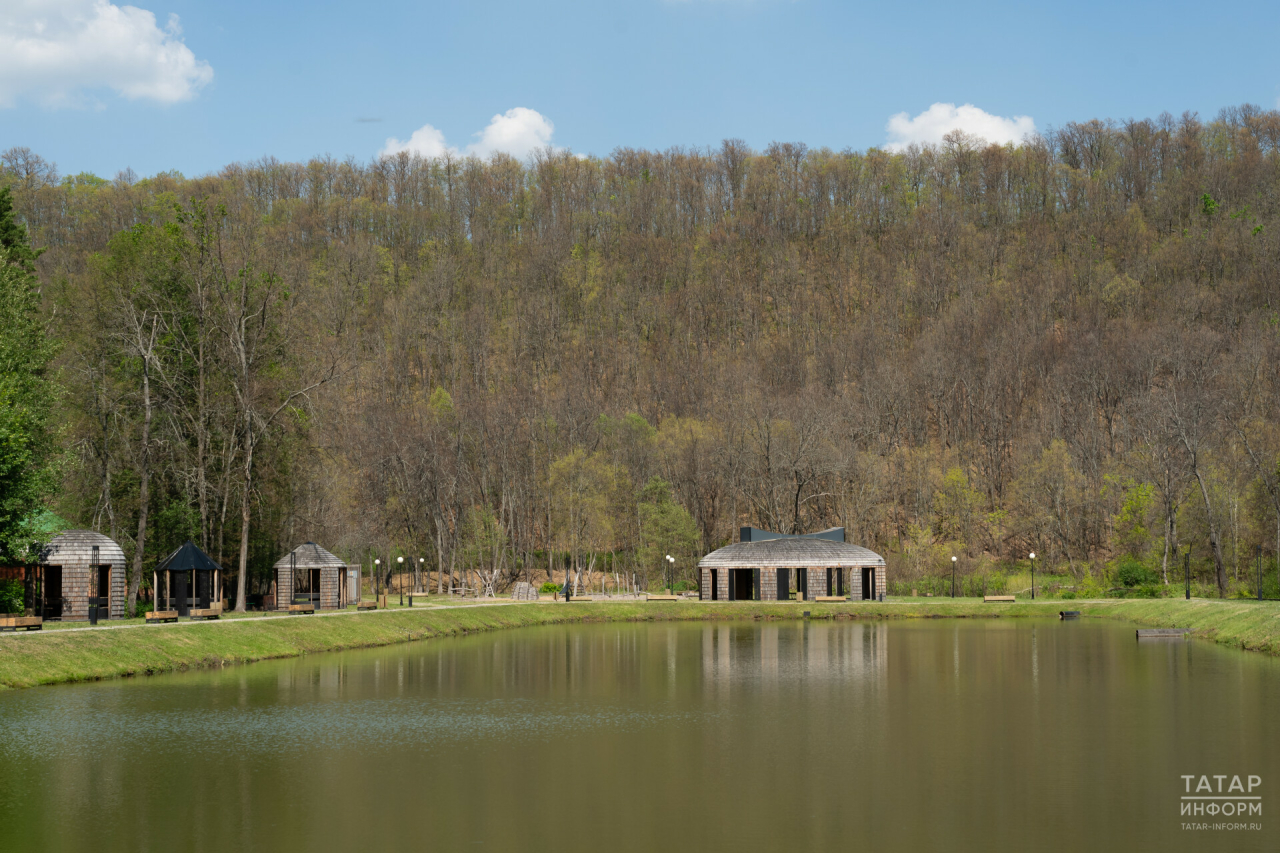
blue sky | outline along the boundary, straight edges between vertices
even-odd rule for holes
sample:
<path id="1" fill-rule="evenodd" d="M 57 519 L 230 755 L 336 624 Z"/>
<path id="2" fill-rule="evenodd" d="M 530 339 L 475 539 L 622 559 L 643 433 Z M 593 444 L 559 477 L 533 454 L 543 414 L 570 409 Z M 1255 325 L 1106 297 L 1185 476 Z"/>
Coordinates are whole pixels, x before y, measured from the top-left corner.
<path id="1" fill-rule="evenodd" d="M 1031 125 L 1041 131 L 1074 119 L 1145 117 L 1193 109 L 1208 119 L 1224 106 L 1248 102 L 1275 109 L 1280 92 L 1280 4 L 1246 1 L 1216 8 L 1203 3 L 932 3 L 839 3 L 822 0 L 617 0 L 613 2 L 323 2 L 136 0 L 138 7 L 98 0 L 4 0 L 0 9 L 0 149 L 27 145 L 67 173 L 90 171 L 108 177 L 129 166 L 142 176 L 173 168 L 191 176 L 266 155 L 293 161 L 325 154 L 364 160 L 400 146 L 428 154 L 447 149 L 482 154 L 505 147 L 519 156 L 541 142 L 599 156 L 621 147 L 707 146 L 735 136 L 760 149 L 774 139 L 844 149 L 931 138 L 953 125 L 1015 139 Z"/>

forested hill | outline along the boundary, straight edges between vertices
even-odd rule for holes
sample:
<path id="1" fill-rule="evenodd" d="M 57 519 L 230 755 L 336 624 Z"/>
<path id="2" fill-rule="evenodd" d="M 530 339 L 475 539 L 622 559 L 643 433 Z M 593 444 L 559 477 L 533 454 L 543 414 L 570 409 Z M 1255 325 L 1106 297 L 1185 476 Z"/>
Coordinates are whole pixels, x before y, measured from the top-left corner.
<path id="1" fill-rule="evenodd" d="M 1280 296 L 1280 114 L 1241 106 L 1217 117 L 1074 123 L 1015 148 L 955 135 L 939 148 L 839 153 L 780 143 L 758 152 L 732 139 L 714 150 L 617 151 L 604 159 L 549 152 L 530 160 L 253 161 L 202 178 L 62 176 L 30 150 L 7 151 L 3 175 L 42 255 L 37 264 L 59 352 L 63 439 L 71 454 L 54 508 L 133 547 L 145 526 L 144 566 L 189 535 L 234 571 L 243 545 L 251 574 L 309 538 L 353 560 L 395 548 L 429 565 L 543 575 L 554 551 L 590 568 L 658 573 L 664 553 L 678 553 L 681 570 L 746 524 L 794 532 L 846 525 L 851 539 L 886 553 L 898 578 L 942 569 L 958 553 L 968 570 L 1038 552 L 1047 564 L 1083 577 L 1128 554 L 1159 572 L 1169 547 L 1191 544 L 1198 572 L 1226 584 L 1280 546 L 1277 300 Z"/>

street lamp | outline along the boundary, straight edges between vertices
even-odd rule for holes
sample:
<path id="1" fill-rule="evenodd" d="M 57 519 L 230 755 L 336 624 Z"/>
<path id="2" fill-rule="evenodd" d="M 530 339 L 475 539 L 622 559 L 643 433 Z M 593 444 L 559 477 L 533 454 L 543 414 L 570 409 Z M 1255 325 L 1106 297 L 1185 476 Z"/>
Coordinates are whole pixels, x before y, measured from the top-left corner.
<path id="1" fill-rule="evenodd" d="M 400 605 L 404 606 L 404 590 L 403 565 L 404 559 L 402 555 L 396 558 L 399 565 L 400 575 Z"/>
<path id="2" fill-rule="evenodd" d="M 953 567 L 951 597 L 955 599 L 955 588 L 956 574 L 957 556 L 952 555 L 951 559 Z"/>
<path id="3" fill-rule="evenodd" d="M 669 564 L 669 575 L 668 594 L 673 594 L 674 576 L 674 570 L 675 558 L 671 555 L 667 554 L 665 558 Z"/>
<path id="4" fill-rule="evenodd" d="M 1034 565 L 1035 553 L 1031 552 L 1029 555 L 1031 562 L 1031 597 L 1033 601 L 1035 598 L 1035 588 Z"/>
<path id="5" fill-rule="evenodd" d="M 381 577 L 380 572 L 380 558 L 375 558 L 374 562 L 375 598 L 375 603 L 377 603 L 380 596 Z"/>

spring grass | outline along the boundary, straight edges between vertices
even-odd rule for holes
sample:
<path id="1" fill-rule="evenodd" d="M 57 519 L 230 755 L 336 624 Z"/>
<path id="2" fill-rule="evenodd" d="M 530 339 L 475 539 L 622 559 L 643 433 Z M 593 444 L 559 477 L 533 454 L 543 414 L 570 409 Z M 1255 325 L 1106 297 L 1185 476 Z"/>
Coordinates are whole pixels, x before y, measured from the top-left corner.
<path id="1" fill-rule="evenodd" d="M 820 603 L 816 602 L 648 603 L 633 601 L 564 604 L 551 602 L 392 609 L 374 612 L 274 618 L 240 618 L 221 622 L 8 634 L 0 635 L 0 689 L 148 674 L 229 665 L 329 651 L 370 647 L 507 628 L 569 623 L 619 621 L 798 619 L 807 610 L 813 619 L 1004 618 L 1056 616 L 1061 609 L 1080 610 L 1085 616 L 1122 620 L 1147 626 L 1188 628 L 1198 637 L 1232 647 L 1280 655 L 1280 603 L 1231 600 L 1020 600 L 1013 603 L 987 604 L 978 599 L 902 598 L 879 602 Z"/>

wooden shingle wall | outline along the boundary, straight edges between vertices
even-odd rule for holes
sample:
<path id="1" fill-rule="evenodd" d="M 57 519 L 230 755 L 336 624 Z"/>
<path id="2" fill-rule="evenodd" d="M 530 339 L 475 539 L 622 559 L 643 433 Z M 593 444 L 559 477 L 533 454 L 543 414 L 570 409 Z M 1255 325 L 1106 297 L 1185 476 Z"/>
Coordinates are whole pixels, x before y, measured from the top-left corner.
<path id="1" fill-rule="evenodd" d="M 89 596 L 93 590 L 94 578 L 93 546 L 98 546 L 98 565 L 110 565 L 109 615 L 100 613 L 100 618 L 123 618 L 125 614 L 126 592 L 126 567 L 125 556 L 119 545 L 109 538 L 93 531 L 75 530 L 64 532 L 54 537 L 42 552 L 40 562 L 42 566 L 62 568 L 63 621 L 88 620 Z"/>

